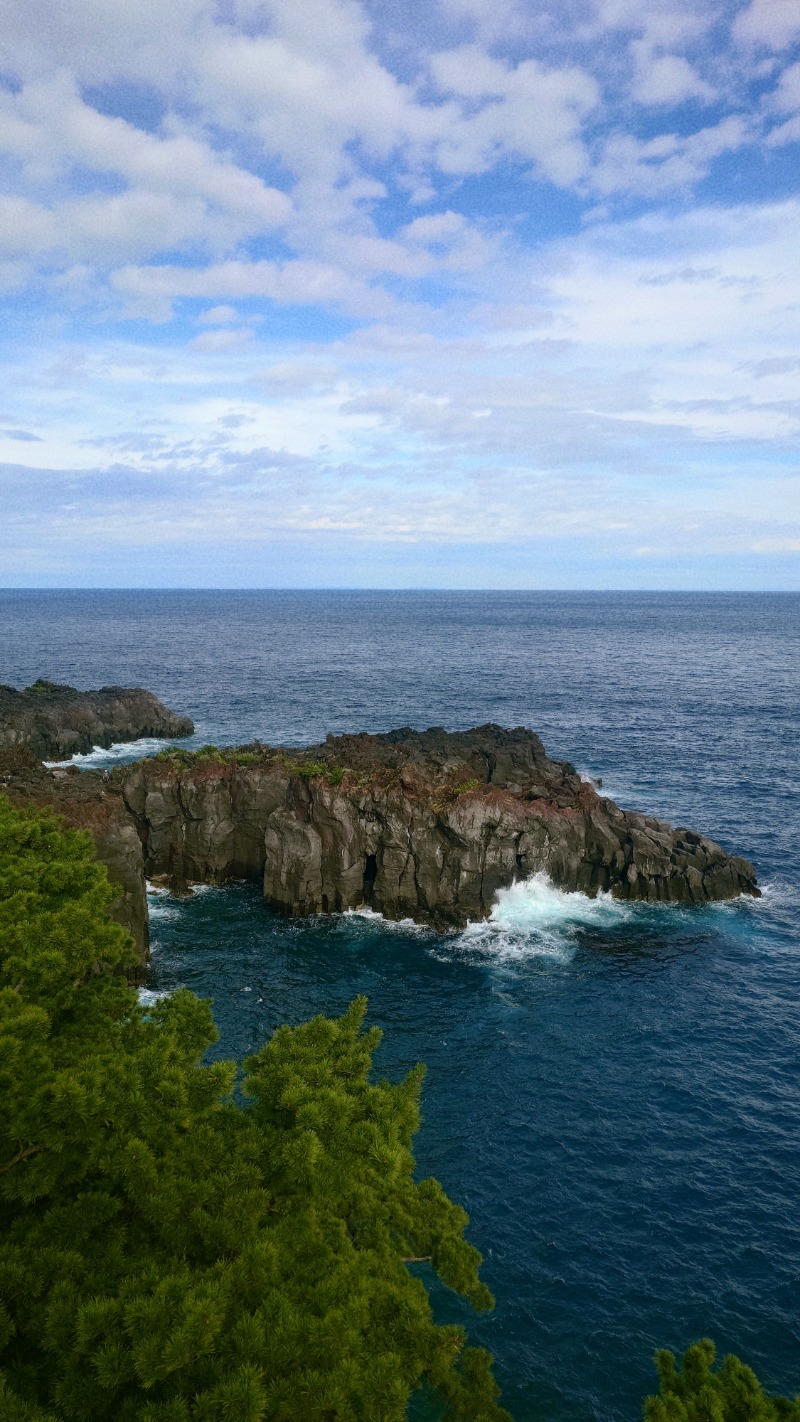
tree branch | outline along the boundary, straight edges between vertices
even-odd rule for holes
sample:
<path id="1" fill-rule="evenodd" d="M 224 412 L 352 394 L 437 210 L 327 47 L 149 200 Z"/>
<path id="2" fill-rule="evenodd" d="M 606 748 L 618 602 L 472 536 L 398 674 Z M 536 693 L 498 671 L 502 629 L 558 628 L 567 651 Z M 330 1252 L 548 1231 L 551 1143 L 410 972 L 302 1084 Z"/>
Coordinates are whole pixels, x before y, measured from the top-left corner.
<path id="1" fill-rule="evenodd" d="M 0 1167 L 0 1175 L 5 1174 L 20 1162 L 37 1154 L 44 1150 L 44 1147 L 40 1145 L 32 1145 L 22 1149 L 10 1160 Z"/>

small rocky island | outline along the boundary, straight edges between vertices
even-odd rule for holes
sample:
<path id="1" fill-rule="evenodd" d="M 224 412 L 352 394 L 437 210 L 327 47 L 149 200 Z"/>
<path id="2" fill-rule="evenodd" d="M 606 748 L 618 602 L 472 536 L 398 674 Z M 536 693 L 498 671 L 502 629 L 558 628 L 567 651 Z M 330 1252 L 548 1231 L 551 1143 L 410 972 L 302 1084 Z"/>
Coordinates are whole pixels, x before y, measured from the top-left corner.
<path id="1" fill-rule="evenodd" d="M 367 905 L 393 919 L 408 918 L 446 930 L 489 915 L 497 890 L 543 870 L 559 888 L 645 901 L 697 904 L 759 892 L 754 867 L 698 833 L 620 808 L 580 777 L 570 763 L 550 759 L 533 731 L 487 725 L 464 732 L 398 730 L 384 735 L 342 735 L 303 750 L 270 747 L 262 743 L 222 750 L 211 746 L 192 752 L 176 747 L 116 769 L 109 779 L 92 772 L 47 771 L 26 748 L 0 753 L 0 787 L 17 803 L 51 803 L 69 824 L 89 827 L 113 882 L 121 886 L 118 916 L 134 933 L 145 961 L 147 949 L 145 877 L 162 881 L 180 892 L 193 883 L 221 884 L 238 878 L 258 882 L 270 907 L 295 915 L 335 912 Z"/>
<path id="2" fill-rule="evenodd" d="M 113 744 L 133 741 L 145 737 L 179 738 L 194 733 L 194 722 L 167 709 L 154 694 L 140 688 L 105 687 L 95 691 L 85 691 L 43 680 L 38 680 L 22 692 L 8 685 L 0 685 L 0 746 L 28 746 L 41 760 L 66 760 L 76 754 L 86 754 L 96 747 L 107 748 Z"/>

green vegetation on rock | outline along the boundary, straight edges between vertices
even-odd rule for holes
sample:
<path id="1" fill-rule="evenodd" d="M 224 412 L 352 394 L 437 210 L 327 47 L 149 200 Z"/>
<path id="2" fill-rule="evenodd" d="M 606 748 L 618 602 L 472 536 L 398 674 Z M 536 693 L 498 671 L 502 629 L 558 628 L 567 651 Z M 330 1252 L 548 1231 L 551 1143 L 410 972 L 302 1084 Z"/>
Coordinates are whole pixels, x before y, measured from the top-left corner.
<path id="1" fill-rule="evenodd" d="M 502 1422 L 488 1353 L 467 1346 L 461 1329 L 434 1324 L 426 1287 L 407 1268 L 412 1259 L 428 1259 L 442 1280 L 479 1308 L 492 1307 L 491 1295 L 478 1278 L 479 1254 L 462 1238 L 467 1218 L 434 1180 L 414 1181 L 411 1142 L 419 1120 L 420 1067 L 399 1084 L 369 1080 L 380 1031 L 362 1027 L 366 1003 L 358 999 L 341 1018 L 282 1028 L 245 1066 L 243 1101 L 234 1096 L 236 1064 L 202 1062 L 217 1035 L 209 1006 L 185 990 L 144 1008 L 123 975 L 136 961 L 131 941 L 106 915 L 113 894 L 85 833 L 64 831 L 49 813 L 22 814 L 0 800 L 0 1328 L 0 1416 L 8 1422 L 400 1422 L 415 1389 L 430 1389 L 452 1422 Z"/>
<path id="2" fill-rule="evenodd" d="M 284 758 L 284 764 L 287 770 L 306 779 L 323 778 L 331 785 L 338 785 L 343 781 L 344 771 L 342 767 L 330 765 L 326 762 L 309 760 L 299 761 L 294 761 Z"/>
<path id="3" fill-rule="evenodd" d="M 170 746 L 156 753 L 153 759 L 178 769 L 209 763 L 247 767 L 270 762 L 282 765 L 288 772 L 306 779 L 323 778 L 332 786 L 339 785 L 345 776 L 344 768 L 327 762 L 307 759 L 295 760 L 284 754 L 272 751 L 266 746 L 256 749 L 245 747 L 218 747 L 212 743 L 193 751 L 182 747 Z"/>

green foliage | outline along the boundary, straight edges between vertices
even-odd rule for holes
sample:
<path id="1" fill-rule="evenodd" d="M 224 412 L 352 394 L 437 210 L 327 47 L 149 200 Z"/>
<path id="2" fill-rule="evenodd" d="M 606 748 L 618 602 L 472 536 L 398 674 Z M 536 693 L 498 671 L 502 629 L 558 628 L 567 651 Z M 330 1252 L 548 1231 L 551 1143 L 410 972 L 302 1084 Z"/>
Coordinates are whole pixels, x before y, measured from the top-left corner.
<path id="1" fill-rule="evenodd" d="M 171 746 L 163 749 L 155 754 L 153 758 L 156 761 L 172 765 L 177 768 L 188 766 L 191 762 L 194 754 L 185 748 L 176 746 Z"/>
<path id="2" fill-rule="evenodd" d="M 202 1061 L 217 1036 L 209 1006 L 186 990 L 144 1009 L 123 975 L 135 958 L 129 938 L 105 914 L 113 895 L 85 834 L 61 830 L 49 814 L 22 815 L 0 797 L 0 1299 L 0 1418 L 13 1422 L 401 1422 L 414 1389 L 432 1389 L 451 1422 L 502 1422 L 488 1354 L 466 1347 L 461 1329 L 435 1325 L 425 1287 L 406 1267 L 411 1258 L 428 1257 L 443 1280 L 481 1309 L 493 1303 L 477 1272 L 479 1255 L 462 1237 L 467 1218 L 433 1180 L 414 1182 L 411 1144 L 419 1114 L 420 1068 L 397 1085 L 369 1079 L 380 1032 L 362 1027 L 366 1003 L 359 999 L 341 1018 L 282 1028 L 246 1065 L 244 1105 L 234 1098 L 235 1065 Z"/>
<path id="3" fill-rule="evenodd" d="M 480 786 L 483 782 L 476 778 L 472 778 L 458 785 L 453 788 L 453 793 L 458 796 L 474 790 Z"/>
<path id="4" fill-rule="evenodd" d="M 309 760 L 301 761 L 294 761 L 284 757 L 283 762 L 286 769 L 293 773 L 307 779 L 324 778 L 329 785 L 335 786 L 341 783 L 345 773 L 344 768 L 332 765 L 326 762 Z"/>
<path id="5" fill-rule="evenodd" d="M 170 746 L 156 753 L 154 760 L 172 766 L 175 770 L 187 769 L 199 764 L 230 764 L 240 767 L 246 767 L 264 763 L 269 760 L 276 761 L 291 773 L 307 779 L 324 778 L 330 786 L 337 786 L 344 780 L 345 768 L 321 761 L 309 760 L 298 761 L 269 751 L 268 747 L 257 749 L 229 747 L 224 749 L 210 744 L 193 751 L 179 746 Z"/>
<path id="6" fill-rule="evenodd" d="M 660 1384 L 659 1395 L 646 1398 L 644 1409 L 645 1422 L 800 1422 L 800 1397 L 792 1400 L 765 1394 L 754 1372 L 734 1355 L 727 1355 L 717 1370 L 713 1370 L 716 1354 L 712 1340 L 703 1339 L 689 1348 L 678 1367 L 674 1355 L 666 1350 L 659 1351 L 655 1358 Z"/>
<path id="7" fill-rule="evenodd" d="M 37 680 L 25 689 L 25 694 L 47 694 L 60 689 L 56 684 L 38 677 Z"/>

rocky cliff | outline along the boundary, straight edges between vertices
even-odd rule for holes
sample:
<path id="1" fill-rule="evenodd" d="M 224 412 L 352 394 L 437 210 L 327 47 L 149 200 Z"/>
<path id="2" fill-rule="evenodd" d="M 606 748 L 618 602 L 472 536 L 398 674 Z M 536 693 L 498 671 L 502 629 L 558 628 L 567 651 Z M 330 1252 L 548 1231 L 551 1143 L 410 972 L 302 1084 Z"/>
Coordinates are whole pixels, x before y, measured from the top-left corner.
<path id="1" fill-rule="evenodd" d="M 193 734 L 194 725 L 188 717 L 177 715 L 164 706 L 156 696 L 140 688 L 106 687 L 96 691 L 80 691 L 72 687 L 39 680 L 23 692 L 0 684 L 0 746 L 27 746 L 41 760 L 65 760 L 77 753 L 86 754 L 95 746 L 108 747 L 115 743 L 132 741 L 144 737 L 176 738 Z"/>
<path id="2" fill-rule="evenodd" d="M 344 910 L 366 904 L 394 919 L 407 917 L 445 929 L 488 915 L 497 889 L 542 870 L 565 890 L 606 891 L 619 898 L 694 903 L 759 893 L 753 866 L 693 831 L 672 828 L 666 821 L 622 810 L 579 777 L 571 764 L 548 759 L 540 740 L 531 731 L 489 725 L 462 733 L 398 731 L 383 735 L 340 736 L 303 751 L 270 748 L 259 744 L 223 752 L 210 748 L 193 755 L 178 750 L 122 768 L 113 774 L 141 838 L 146 872 L 177 885 L 245 878 L 260 880 L 268 904 L 295 915 Z"/>
<path id="3" fill-rule="evenodd" d="M 119 788 L 98 772 L 80 772 L 73 767 L 48 770 L 27 747 L 0 748 L 0 791 L 18 807 L 51 807 L 69 828 L 86 829 L 92 833 L 99 861 L 106 865 L 110 882 L 120 893 L 111 911 L 112 917 L 131 932 L 143 967 L 148 958 L 148 917 L 142 845 Z"/>

